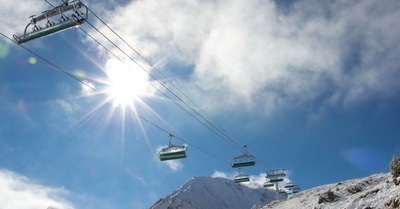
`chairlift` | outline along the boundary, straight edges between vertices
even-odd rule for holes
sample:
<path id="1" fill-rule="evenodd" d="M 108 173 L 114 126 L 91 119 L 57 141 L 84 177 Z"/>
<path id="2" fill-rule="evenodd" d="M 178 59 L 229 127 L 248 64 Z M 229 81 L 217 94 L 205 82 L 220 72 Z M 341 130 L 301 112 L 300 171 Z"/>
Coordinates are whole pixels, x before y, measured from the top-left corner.
<path id="1" fill-rule="evenodd" d="M 300 187 L 295 185 L 292 189 L 291 187 L 291 189 L 294 194 L 299 192 L 300 191 Z"/>
<path id="2" fill-rule="evenodd" d="M 295 186 L 292 181 L 288 181 L 290 182 L 286 183 L 284 187 L 287 188 L 293 188 Z"/>
<path id="3" fill-rule="evenodd" d="M 266 178 L 268 178 L 271 183 L 281 182 L 285 179 L 282 178 L 285 176 L 284 169 L 277 169 L 273 170 L 270 170 L 266 171 L 267 175 Z"/>
<path id="4" fill-rule="evenodd" d="M 234 182 L 236 183 L 249 182 L 250 180 L 249 175 L 245 174 L 242 174 L 240 171 L 241 168 L 239 168 L 239 173 L 238 175 L 234 177 Z"/>
<path id="5" fill-rule="evenodd" d="M 263 186 L 264 186 L 264 188 L 274 187 L 273 186 L 275 185 L 269 181 L 268 181 L 266 182 L 265 182 Z"/>
<path id="6" fill-rule="evenodd" d="M 279 190 L 279 194 L 286 194 L 288 193 L 284 190 Z"/>
<path id="7" fill-rule="evenodd" d="M 251 155 L 250 156 L 247 152 L 247 145 L 244 145 L 245 150 L 245 154 L 242 155 L 234 158 L 233 159 L 231 162 L 231 164 L 232 168 L 241 167 L 250 166 L 254 166 L 256 164 L 256 160 L 255 156 Z"/>
<path id="8" fill-rule="evenodd" d="M 278 182 L 282 182 L 283 180 L 283 178 L 281 178 L 277 177 L 277 178 L 270 179 L 270 182 L 273 183 Z"/>
<path id="9" fill-rule="evenodd" d="M 78 0 L 74 0 L 70 2 L 68 0 L 64 0 L 62 4 L 49 10 L 44 11 L 40 16 L 31 15 L 31 20 L 25 28 L 23 35 L 18 36 L 14 34 L 13 37 L 16 43 L 20 44 L 39 38 L 53 34 L 82 24 L 87 21 L 88 17 L 88 9 L 83 3 Z"/>
<path id="10" fill-rule="evenodd" d="M 169 134 L 169 146 L 160 150 L 159 153 L 159 157 L 160 161 L 173 160 L 175 159 L 186 158 L 186 146 L 180 146 L 171 144 L 171 141 L 172 137 L 175 137 L 171 134 Z"/>

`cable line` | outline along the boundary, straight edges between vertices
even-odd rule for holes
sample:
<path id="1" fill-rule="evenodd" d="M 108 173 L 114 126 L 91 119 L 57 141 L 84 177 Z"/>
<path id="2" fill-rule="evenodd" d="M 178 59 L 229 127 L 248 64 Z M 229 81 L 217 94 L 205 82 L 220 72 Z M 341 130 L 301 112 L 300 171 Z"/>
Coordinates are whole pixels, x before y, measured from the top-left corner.
<path id="1" fill-rule="evenodd" d="M 125 62 L 116 55 L 110 50 L 102 44 L 81 27 L 79 27 L 81 30 L 82 31 L 97 43 L 101 46 L 107 51 L 124 64 L 127 65 L 127 63 Z M 174 137 L 177 138 L 177 139 L 190 145 L 191 146 L 196 147 L 196 149 L 197 149 L 220 160 L 221 161 L 226 163 L 229 164 L 229 162 L 210 153 L 206 151 L 183 139 L 176 136 Z M 170 99 L 165 93 L 160 90 L 155 86 L 150 83 L 150 84 L 166 97 L 169 99 Z M 214 131 L 215 130 L 209 129 L 212 131 L 220 137 L 219 134 Z M 179 104 L 176 105 L 180 106 L 185 112 L 186 110 L 182 108 Z M 206 125 L 202 123 L 204 122 L 198 121 L 204 125 Z M 146 121 L 150 123 L 152 122 L 148 121 Z M 167 133 L 169 132 L 163 131 Z M 194 119 L 198 120 L 197 118 Z M 192 113 L 187 113 L 190 114 Z M 207 125 L 206 127 L 208 128 Z"/>
<path id="2" fill-rule="evenodd" d="M 185 102 L 177 95 L 168 88 L 165 84 L 161 82 L 153 75 L 135 60 L 131 57 L 123 50 L 112 41 L 98 29 L 92 24 L 88 21 L 86 22 L 106 39 L 119 50 L 126 56 L 136 64 L 143 70 L 152 78 L 165 88 L 168 91 L 173 95 L 180 101 L 188 107 L 205 121 L 215 129 L 223 135 L 226 137 L 224 138 L 230 139 L 227 135 L 206 119 L 189 105 Z M 242 147 L 240 144 L 236 148 L 235 145 L 229 142 L 220 135 L 216 133 L 216 132 L 201 121 L 196 117 L 181 106 L 169 97 L 168 96 L 166 97 L 172 101 L 198 121 L 213 132 L 217 134 L 217 136 L 218 136 L 226 142 L 230 144 L 237 149 L 241 151 Z M 165 97 L 166 95 L 158 89 L 157 88 Z M 109 50 L 107 49 L 107 51 L 111 51 Z M 97 39 L 96 42 L 98 43 Z"/>
<path id="3" fill-rule="evenodd" d="M 0 35 L 1 35 L 9 40 L 23 48 L 34 55 L 46 62 L 50 65 L 57 69 L 58 70 L 66 74 L 92 90 L 97 92 L 97 90 L 92 86 L 81 80 L 75 76 L 59 67 L 53 63 L 49 61 L 43 57 L 29 49 L 21 44 L 18 44 L 12 39 L 2 33 L 0 33 Z"/>
<path id="4" fill-rule="evenodd" d="M 163 92 L 157 88 L 156 89 L 182 109 L 191 116 L 226 142 L 234 147 L 239 150 L 242 148 L 238 142 L 239 148 L 235 147 L 235 143 L 231 143 L 225 139 L 226 138 L 234 142 L 229 136 L 218 128 L 189 105 L 184 101 L 164 84 L 155 77 L 147 70 L 118 46 L 99 30 L 91 23 L 85 18 L 86 22 L 99 33 L 119 50 L 136 64 L 150 76 L 172 94 L 206 122 L 214 128 L 214 129 L 211 128 L 203 122 L 198 118 L 192 114 L 186 109 L 173 100 L 169 97 Z M 90 11 L 93 15 L 105 25 L 115 34 L 137 54 L 144 60 L 163 77 L 177 89 L 183 95 L 188 98 L 185 94 L 170 81 L 148 61 L 139 53 L 131 46 L 120 36 L 110 27 L 96 14 L 91 10 Z M 94 40 L 109 52 L 116 57 L 121 61 L 122 60 L 109 50 L 92 36 L 88 34 L 85 30 L 81 29 L 82 31 Z M 51 6 L 54 7 L 48 0 L 44 0 Z M 89 11 L 88 7 L 85 5 L 86 11 Z M 225 138 L 220 135 L 216 131 L 220 133 L 225 136 Z M 194 102 L 190 98 L 189 99 L 193 104 Z M 64 14 L 60 13 L 63 18 Z M 200 107 L 195 104 L 198 108 Z M 81 2 L 78 3 L 82 4 Z"/>
<path id="5" fill-rule="evenodd" d="M 190 108 L 198 115 L 204 120 L 220 132 L 227 138 L 229 139 L 240 147 L 240 149 L 243 149 L 243 145 L 241 144 L 227 131 L 216 121 L 209 115 L 199 106 L 182 91 L 173 83 L 165 76 L 153 65 L 143 56 L 136 50 L 123 38 L 113 29 L 95 13 L 89 8 L 88 7 L 88 11 L 91 13 L 102 23 L 112 32 L 123 42 L 133 51 L 140 57 L 154 70 L 160 75 L 177 90 L 187 99 L 195 106 L 215 124 L 210 123 L 207 119 L 206 119 L 202 116 L 185 102 L 173 93 L 180 101 L 184 103 Z M 89 24 L 93 27 L 98 31 L 92 24 Z M 250 151 L 248 152 L 252 154 Z"/>
<path id="6" fill-rule="evenodd" d="M 230 143 L 214 130 L 212 129 L 208 126 L 202 121 L 195 116 L 186 109 L 183 107 L 169 96 L 162 91 L 157 87 L 149 82 L 149 84 L 153 87 L 165 97 L 170 100 L 188 114 L 200 123 L 226 142 L 226 143 Z M 119 47 L 107 37 L 100 31 L 89 22 L 88 22 L 94 29 L 102 35 L 111 43 L 118 49 L 122 52 L 132 61 L 136 64 L 150 76 L 161 85 L 170 92 L 177 97 L 177 95 L 173 93 L 173 92 L 150 73 L 141 65 L 135 60 L 128 55 Z M 117 58 L 125 64 L 127 64 L 119 58 L 113 53 L 110 53 Z M 102 47 L 106 48 L 106 50 L 110 52 L 112 50 L 107 49 L 104 45 L 100 44 Z M 95 39 L 92 37 L 94 36 L 89 36 L 93 39 L 96 40 L 97 43 L 100 43 Z"/>
<path id="7" fill-rule="evenodd" d="M 176 97 L 182 102 L 192 109 L 192 110 L 198 114 L 198 113 L 187 104 L 183 101 L 173 92 L 166 86 L 156 78 L 148 71 L 141 65 L 135 60 L 132 58 L 124 51 L 112 41 L 103 33 L 98 29 L 91 23 L 89 21 L 85 21 L 94 29 L 106 39 L 114 46 L 132 61 L 137 65 L 150 76 L 161 85 Z M 214 130 L 209 127 L 203 122 L 188 111 L 174 100 L 167 95 L 154 85 L 152 83 L 148 82 L 149 84 L 157 90 L 163 95 L 174 103 L 196 120 L 226 142 L 226 143 L 230 143 L 220 135 Z M 81 31 L 91 38 L 93 40 L 121 62 L 129 67 L 126 62 L 125 62 L 115 54 L 109 49 L 102 44 L 85 30 L 81 27 L 79 27 Z M 87 7 L 90 12 L 95 16 L 104 24 L 109 28 L 112 30 L 102 19 L 95 14 Z M 51 6 L 54 7 L 48 0 L 44 0 Z M 149 64 L 154 68 L 146 59 L 145 61 Z M 207 120 L 202 117 L 205 120 L 209 123 Z M 183 141 L 185 142 L 189 144 L 187 141 Z M 117 36 L 122 39 L 119 35 Z M 145 58 L 140 55 L 143 59 Z M 169 134 L 169 133 L 164 130 L 165 132 Z M 124 39 L 123 41 L 126 43 Z M 139 52 L 134 51 L 137 53 Z M 179 139 L 178 137 L 175 138 Z M 146 121 L 149 122 L 151 121 Z"/>
<path id="8" fill-rule="evenodd" d="M 182 103 L 198 116 L 193 115 L 189 110 L 182 106 L 176 101 L 169 96 L 154 85 L 152 83 L 148 82 L 163 95 L 174 103 L 196 120 L 215 134 L 224 141 L 233 147 L 241 151 L 245 150 L 247 152 L 253 155 L 250 151 L 243 148 L 244 146 L 227 131 L 216 121 L 191 99 L 181 90 L 165 76 L 153 65 L 143 56 L 136 50 L 123 38 L 104 21 L 96 14 L 89 8 L 85 5 L 88 11 L 92 14 L 124 43 L 133 51 L 164 79 L 168 83 L 172 85 L 179 93 L 198 109 L 201 113 L 196 110 L 179 96 L 175 93 L 162 82 L 158 79 L 148 70 L 142 65 L 123 50 L 90 22 L 86 20 L 87 23 L 127 57 L 137 65 L 144 71 L 153 79 L 157 82 L 169 92 Z M 101 46 L 108 52 L 123 63 L 127 65 L 124 61 L 115 54 L 112 51 L 102 44 L 81 27 L 79 27 L 81 30 L 83 32 Z M 48 0 L 44 0 L 53 7 L 54 7 Z M 266 163 L 265 162 L 260 159 L 260 162 Z"/>
<path id="9" fill-rule="evenodd" d="M 91 23 L 87 21 L 88 24 L 100 34 L 108 41 L 120 51 L 127 57 L 136 64 L 152 78 L 180 101 L 188 107 L 195 113 L 198 115 L 205 121 L 215 129 L 213 129 L 208 126 L 202 121 L 187 110 L 174 100 L 152 84 L 151 85 L 167 98 L 177 105 L 183 110 L 211 131 L 216 134 L 216 135 L 227 143 L 231 145 L 235 148 L 241 151 L 241 148 L 235 147 L 236 146 L 225 139 L 226 138 L 229 139 L 229 137 L 228 137 L 216 127 L 207 120 L 189 105 L 185 102 L 177 95 L 163 83 L 153 75 L 134 59 L 118 46 L 103 33 Z M 225 138 L 216 132 L 219 131 L 221 134 L 225 136 Z M 111 51 L 108 48 L 107 51 Z M 98 43 L 97 39 L 96 42 Z"/>
<path id="10" fill-rule="evenodd" d="M 81 80 L 72 74 L 58 66 L 52 62 L 40 55 L 26 47 L 21 44 L 18 44 L 12 39 L 2 33 L 0 33 L 0 35 L 12 42 L 16 44 L 32 54 L 39 58 L 53 67 L 58 70 L 77 81 L 95 92 L 99 93 L 99 95 L 101 95 L 105 96 L 105 94 L 99 91 L 91 85 Z M 181 138 L 177 137 L 174 137 L 181 141 L 186 143 L 204 153 L 225 163 L 229 163 L 227 161 L 215 155 L 210 153 L 191 143 Z M 139 117 L 141 119 L 145 121 L 149 124 L 162 131 L 166 133 L 167 134 L 171 134 L 167 130 L 156 124 L 147 119 L 141 115 L 134 111 L 129 108 L 127 108 L 127 110 Z"/>
<path id="11" fill-rule="evenodd" d="M 204 114 L 211 120 L 216 124 L 216 126 L 229 136 L 228 138 L 230 138 L 242 148 L 243 146 L 224 129 L 223 129 L 221 125 L 217 122 L 210 116 L 199 106 L 182 91 L 172 82 L 165 76 L 152 64 L 143 56 L 136 50 L 123 38 L 114 30 L 104 21 L 89 8 L 88 10 L 101 22 L 111 31 L 122 41 L 133 51 L 149 65 L 154 70 L 160 75 L 177 90 L 187 99 L 194 105 Z"/>
<path id="12" fill-rule="evenodd" d="M 125 64 L 126 64 L 123 60 L 116 55 L 110 50 L 102 44 L 92 36 L 85 30 L 81 27 L 79 27 L 79 29 L 94 41 L 102 47 L 109 53 L 119 60 Z"/>
<path id="13" fill-rule="evenodd" d="M 216 121 L 191 99 L 173 83 L 165 76 L 153 65 L 143 56 L 136 50 L 123 38 L 113 29 L 95 13 L 88 7 L 88 11 L 91 13 L 103 24 L 134 52 L 141 58 L 154 70 L 165 80 L 169 83 L 204 114 L 207 118 L 211 120 L 213 123 L 206 119 L 178 96 L 174 93 L 172 91 L 156 78 L 148 71 L 143 67 L 135 61 L 124 51 L 113 42 L 92 24 L 88 20 L 87 22 L 99 33 L 130 59 L 134 62 L 143 70 L 148 74 L 161 85 L 165 88 L 183 103 L 204 120 L 215 129 L 239 147 L 236 147 L 232 144 L 228 142 L 232 146 L 239 150 L 243 150 L 243 145 L 236 139 L 227 131 Z M 173 102 L 203 125 L 205 126 L 226 142 L 227 141 L 213 130 L 191 114 L 185 109 L 183 108 L 174 101 L 169 98 Z M 259 159 L 266 167 L 271 167 L 267 163 Z M 255 155 L 251 151 L 247 150 L 248 153 Z"/>
<path id="14" fill-rule="evenodd" d="M 89 12 L 91 13 L 102 23 L 112 32 L 123 42 L 133 51 L 140 57 L 154 70 L 165 80 L 173 86 L 177 90 L 196 107 L 209 119 L 214 123 L 210 122 L 206 119 L 178 96 L 174 93 L 167 87 L 150 73 L 150 72 L 146 70 L 139 64 L 135 61 L 124 51 L 113 42 L 92 24 L 88 21 L 89 25 L 91 26 L 99 33 L 118 49 L 122 52 L 139 66 L 148 74 L 165 88 L 183 103 L 193 111 L 210 125 L 219 132 L 223 134 L 227 139 L 229 139 L 237 145 L 240 149 L 238 150 L 243 150 L 243 145 L 236 139 L 208 114 L 199 106 L 182 91 L 172 82 L 165 76 L 153 65 L 143 56 L 136 50 L 132 46 L 104 21 L 96 14 L 89 8 Z M 265 167 L 270 167 L 268 164 L 260 159 L 260 163 L 261 162 L 267 166 Z M 191 114 L 192 118 L 193 117 L 204 125 L 200 120 L 196 118 Z M 216 134 L 226 142 L 228 142 L 218 134 Z M 247 150 L 250 154 L 255 155 L 251 151 Z M 186 109 L 185 112 L 190 113 Z M 105 49 L 109 52 L 111 50 Z M 175 101 L 174 103 L 179 106 Z M 206 127 L 211 130 L 207 125 Z M 97 44 L 99 42 L 96 40 Z M 232 145 L 229 141 L 228 143 Z M 212 130 L 214 133 L 216 132 Z"/>

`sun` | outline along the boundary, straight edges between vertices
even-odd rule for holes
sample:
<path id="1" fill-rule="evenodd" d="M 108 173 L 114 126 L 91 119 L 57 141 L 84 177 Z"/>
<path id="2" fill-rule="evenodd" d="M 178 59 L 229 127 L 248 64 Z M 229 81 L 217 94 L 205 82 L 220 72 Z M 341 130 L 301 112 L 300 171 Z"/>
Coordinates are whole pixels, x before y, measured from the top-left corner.
<path id="1" fill-rule="evenodd" d="M 120 105 L 124 106 L 133 105 L 134 101 L 139 99 L 146 91 L 148 87 L 148 83 L 143 73 L 138 69 L 131 68 L 122 63 L 120 64 L 113 62 L 107 67 L 108 83 L 109 87 L 107 91 L 113 101 L 113 105 Z"/>

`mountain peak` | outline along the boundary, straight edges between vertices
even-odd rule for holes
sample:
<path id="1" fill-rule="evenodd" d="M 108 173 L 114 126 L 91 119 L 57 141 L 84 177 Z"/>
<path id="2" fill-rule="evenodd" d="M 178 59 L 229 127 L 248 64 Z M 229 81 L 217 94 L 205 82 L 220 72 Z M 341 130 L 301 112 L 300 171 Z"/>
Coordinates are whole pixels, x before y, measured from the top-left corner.
<path id="1" fill-rule="evenodd" d="M 267 190 L 262 187 L 258 188 L 250 188 L 243 184 L 236 184 L 233 180 L 217 177 L 216 178 L 203 176 L 196 177 L 193 177 L 182 186 L 170 194 L 156 202 L 150 209 L 184 208 L 196 208 L 200 209 L 204 208 L 211 209 L 222 209 L 226 208 L 233 209 L 251 208 L 254 204 L 265 205 L 275 198 L 275 191 L 269 189 Z"/>

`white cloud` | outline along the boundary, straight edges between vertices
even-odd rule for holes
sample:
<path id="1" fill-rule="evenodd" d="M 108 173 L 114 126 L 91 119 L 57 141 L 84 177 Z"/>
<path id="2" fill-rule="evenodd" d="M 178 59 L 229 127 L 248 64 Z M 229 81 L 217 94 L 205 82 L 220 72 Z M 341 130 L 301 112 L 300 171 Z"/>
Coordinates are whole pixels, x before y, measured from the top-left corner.
<path id="1" fill-rule="evenodd" d="M 84 96 L 90 96 L 95 94 L 96 86 L 92 82 L 85 80 L 84 79 L 82 84 L 81 82 L 81 95 Z"/>
<path id="2" fill-rule="evenodd" d="M 168 160 L 170 161 L 165 161 L 167 165 L 168 165 L 171 170 L 175 172 L 182 169 L 183 168 L 183 164 L 178 160 Z"/>
<path id="3" fill-rule="evenodd" d="M 323 100 L 322 104 L 331 105 L 347 106 L 370 99 L 384 99 L 398 94 L 400 86 L 396 79 L 399 75 L 400 64 L 396 61 L 400 58 L 400 50 L 395 43 L 400 42 L 400 7 L 396 0 L 386 0 L 382 2 L 371 0 L 352 2 L 341 0 L 333 2 L 310 0 L 297 1 L 289 12 L 283 12 L 278 9 L 273 1 L 163 1 L 148 0 L 144 1 L 134 1 L 115 10 L 106 21 L 130 43 L 152 61 L 165 60 L 164 64 L 177 61 L 184 65 L 194 65 L 195 69 L 188 80 L 177 81 L 181 88 L 208 110 L 222 110 L 244 108 L 262 110 L 267 114 L 281 108 L 309 104 L 315 101 Z"/>
<path id="4" fill-rule="evenodd" d="M 272 0 L 266 1 L 253 0 L 249 1 L 207 0 L 180 1 L 176 0 L 168 1 L 145 0 L 131 2 L 120 7 L 116 7 L 111 11 L 103 10 L 104 6 L 97 2 L 90 5 L 114 29 L 148 59 L 162 69 L 166 64 L 178 62 L 182 67 L 194 65 L 194 72 L 185 80 L 174 81 L 193 99 L 206 109 L 215 111 L 244 109 L 262 111 L 267 114 L 295 106 L 309 106 L 317 101 L 324 105 L 351 106 L 355 103 L 378 99 L 384 99 L 399 95 L 400 84 L 396 79 L 400 74 L 400 50 L 397 46 L 400 40 L 400 6 L 396 0 L 330 1 L 304 0 L 295 2 L 289 11 L 282 12 Z M 4 22 L 0 26 L 0 31 L 10 36 L 14 33 L 20 33 L 29 21 L 28 17 L 32 14 L 39 14 L 49 6 L 43 1 L 12 1 L 1 0 L 0 17 Z M 134 53 L 102 25 L 97 26 L 125 50 L 143 63 Z M 112 49 L 116 54 L 121 55 L 118 50 Z M 95 18 L 89 18 L 94 22 Z"/>
<path id="5" fill-rule="evenodd" d="M 1 204 L 0 208 L 5 209 L 17 208 L 22 209 L 44 209 L 50 207 L 57 208 L 70 209 L 74 208 L 72 204 L 65 199 L 70 193 L 64 189 L 60 188 L 52 188 L 37 184 L 33 182 L 29 179 L 25 177 L 5 169 L 0 169 L 0 200 Z"/>
<path id="6" fill-rule="evenodd" d="M 227 176 L 229 175 L 221 171 L 215 171 L 211 176 L 211 177 L 216 178 L 224 178 L 228 179 L 231 178 Z"/>
<path id="7" fill-rule="evenodd" d="M 266 173 L 261 173 L 258 175 L 249 175 L 250 179 L 250 182 L 246 182 L 242 183 L 242 184 L 247 186 L 251 188 L 257 189 L 258 188 L 262 188 L 265 181 L 266 181 L 265 174 Z M 220 171 L 214 171 L 214 172 L 211 176 L 211 177 L 216 178 L 224 178 L 233 180 L 235 176 L 237 176 L 239 173 L 235 171 L 231 173 L 227 173 Z M 246 174 L 248 174 L 244 171 L 241 173 Z"/>
<path id="8" fill-rule="evenodd" d="M 77 108 L 76 105 L 77 104 L 70 103 L 64 100 L 59 100 L 61 99 L 57 100 L 56 99 L 55 103 L 59 104 L 65 112 L 69 113 L 73 113 L 75 111 L 73 110 Z"/>
<path id="9" fill-rule="evenodd" d="M 261 173 L 258 175 L 250 175 L 251 181 L 251 183 L 247 184 L 246 185 L 251 188 L 263 188 L 264 183 L 266 182 L 266 177 L 265 179 L 266 174 L 265 173 Z"/>
<path id="10" fill-rule="evenodd" d="M 266 173 L 262 172 L 264 173 L 260 173 L 257 175 L 249 175 L 250 179 L 250 182 L 249 182 L 240 183 L 250 188 L 256 189 L 261 188 L 263 188 L 263 186 L 267 179 L 266 178 Z M 235 171 L 231 173 L 227 173 L 220 171 L 215 170 L 211 177 L 216 178 L 224 178 L 233 180 L 236 175 L 238 175 L 238 172 Z M 290 181 L 289 177 L 291 176 L 293 172 L 291 171 L 286 170 L 285 172 L 286 176 L 283 181 L 284 182 L 279 183 L 280 188 L 281 187 L 285 187 L 283 186 Z M 243 174 L 247 174 L 244 170 Z"/>
<path id="11" fill-rule="evenodd" d="M 0 17 L 2 21 L 2 24 L 0 24 L 0 32 L 10 37 L 14 34 L 21 35 L 23 32 L 26 26 L 30 21 L 29 17 L 32 15 L 37 15 L 42 13 L 45 9 L 49 7 L 46 2 L 42 1 L 30 0 L 26 0 L 22 1 L 20 0 L 16 1 L 0 0 Z"/>
<path id="12" fill-rule="evenodd" d="M 291 178 L 293 175 L 293 171 L 291 170 L 285 170 L 285 172 L 284 172 L 287 178 Z M 288 179 L 288 181 L 289 181 L 289 180 Z"/>
<path id="13" fill-rule="evenodd" d="M 23 122 L 25 127 L 35 127 L 36 123 L 32 119 L 29 114 L 29 109 L 31 108 L 31 104 L 25 102 L 24 99 L 20 98 L 16 98 L 11 92 L 7 83 L 5 86 L 0 86 L 0 93 L 2 96 L 0 99 L 0 112 L 3 113 L 11 113 L 15 116 L 19 118 L 21 123 Z"/>
<path id="14" fill-rule="evenodd" d="M 265 175 L 265 173 L 261 173 L 258 175 L 249 175 L 250 179 L 250 182 L 248 182 L 240 183 L 250 188 L 256 189 L 261 188 L 263 188 L 263 185 L 266 180 Z M 211 176 L 211 177 L 216 178 L 224 178 L 233 180 L 236 175 L 238 175 L 238 172 L 226 173 L 225 173 L 221 171 L 215 171 Z M 242 172 L 243 174 L 247 174 L 246 172 Z"/>
<path id="15" fill-rule="evenodd" d="M 136 180 L 140 182 L 144 185 L 146 185 L 146 182 L 143 176 L 142 176 L 137 173 L 133 172 L 130 168 L 126 167 L 125 168 L 126 172 L 132 177 Z"/>

